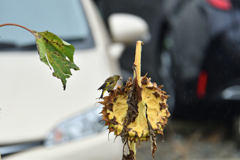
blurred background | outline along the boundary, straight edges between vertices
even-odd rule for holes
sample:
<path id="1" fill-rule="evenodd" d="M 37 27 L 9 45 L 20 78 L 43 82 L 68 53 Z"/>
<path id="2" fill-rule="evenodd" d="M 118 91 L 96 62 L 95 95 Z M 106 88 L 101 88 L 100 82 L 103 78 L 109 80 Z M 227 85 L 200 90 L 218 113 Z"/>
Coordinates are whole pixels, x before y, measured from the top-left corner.
<path id="1" fill-rule="evenodd" d="M 155 159 L 169 160 L 180 159 L 186 160 L 197 159 L 216 159 L 233 160 L 240 159 L 239 145 L 240 141 L 240 114 L 239 110 L 240 102 L 240 2 L 236 0 L 127 0 L 116 1 L 108 0 L 72 0 L 67 3 L 63 1 L 57 3 L 61 4 L 57 8 L 54 4 L 43 12 L 26 9 L 26 4 L 14 14 L 8 13 L 6 8 L 20 8 L 21 4 L 1 4 L 0 24 L 10 22 L 20 23 L 32 29 L 40 31 L 47 30 L 57 34 L 63 39 L 73 44 L 76 48 L 75 59 L 81 70 L 73 75 L 69 80 L 66 93 L 54 95 L 60 92 L 60 82 L 49 76 L 48 70 L 35 66 L 35 62 L 21 69 L 22 64 L 18 65 L 18 73 L 30 65 L 42 71 L 41 76 L 21 80 L 21 87 L 19 87 L 19 76 L 14 78 L 16 68 L 4 71 L 4 75 L 10 75 L 16 82 L 10 82 L 8 78 L 3 78 L 1 83 L 2 97 L 11 97 L 6 100 L 1 99 L 2 116 L 0 124 L 0 151 L 5 158 L 13 160 L 31 158 L 37 156 L 42 159 L 59 159 L 63 158 L 80 159 L 97 159 L 90 154 L 94 148 L 98 159 L 116 159 L 121 157 L 121 145 L 120 141 L 115 144 L 104 143 L 107 139 L 106 128 L 102 129 L 102 123 L 97 127 L 93 125 L 102 118 L 99 117 L 92 121 L 85 114 L 95 115 L 101 106 L 97 106 L 98 110 L 94 108 L 95 98 L 101 95 L 96 90 L 108 76 L 118 73 L 122 75 L 124 84 L 132 74 L 132 65 L 134 61 L 136 40 L 142 40 L 144 43 L 142 51 L 142 75 L 148 74 L 151 79 L 159 85 L 164 85 L 163 89 L 170 95 L 168 103 L 171 116 L 164 132 L 165 136 L 158 136 L 158 146 Z M 0 49 L 1 73 L 7 67 L 12 60 L 12 55 L 18 52 L 27 53 L 26 58 L 33 52 L 37 52 L 34 43 L 34 39 L 26 38 L 22 42 L 20 33 L 18 38 L 14 39 L 19 32 L 7 30 L 2 32 L 0 28 Z M 50 92 L 44 97 L 46 108 L 41 114 L 48 113 L 44 122 L 40 123 L 40 117 L 36 118 L 34 124 L 22 126 L 26 128 L 28 134 L 21 130 L 18 137 L 12 138 L 15 134 L 9 134 L 19 131 L 16 129 L 17 121 L 25 123 L 27 119 L 11 120 L 17 117 L 16 105 L 20 108 L 27 105 L 34 108 L 25 110 L 31 118 L 37 115 L 43 104 L 35 104 L 43 93 L 39 90 Z M 150 151 L 150 143 L 143 142 L 138 146 L 137 159 L 141 160 L 152 159 Z M 31 20 L 16 18 L 19 13 L 25 13 Z M 82 76 L 94 85 L 87 89 Z M 32 96 L 28 99 L 12 98 L 12 92 L 16 98 L 20 95 Z M 50 16 L 46 23 L 34 24 L 37 16 L 41 23 Z M 30 84 L 34 81 L 38 82 L 39 88 L 33 88 Z M 110 155 L 106 156 L 103 152 L 114 147 Z M 32 132 L 38 125 L 42 126 L 39 132 Z M 62 18 L 68 21 L 63 25 Z M 35 54 L 36 64 L 39 56 Z M 16 58 L 16 63 L 23 59 Z M 9 110 L 14 110 L 14 117 Z M 89 132 L 84 132 L 87 125 Z M 33 7 L 38 2 L 32 2 Z M 39 7 L 44 7 L 44 1 Z M 9 58 L 9 52 L 14 52 Z M 14 84 L 11 88 L 5 87 Z M 66 99 L 70 97 L 71 103 Z M 50 150 L 48 146 L 53 146 Z M 36 12 L 36 15 L 30 13 Z M 6 13 L 9 15 L 6 19 Z M 88 68 L 87 72 L 84 68 Z"/>
<path id="2" fill-rule="evenodd" d="M 107 24 L 108 16 L 114 13 L 129 13 L 137 15 L 144 19 L 148 23 L 150 34 L 150 39 L 144 42 L 142 56 L 142 75 L 148 73 L 148 76 L 159 85 L 163 84 L 164 88 L 171 97 L 168 99 L 169 109 L 172 115 L 169 124 L 166 129 L 165 138 L 159 138 L 160 140 L 165 139 L 163 143 L 158 143 L 157 157 L 160 159 L 239 159 L 239 124 L 240 76 L 240 15 L 240 2 L 236 0 L 169 0 L 153 1 L 141 0 L 137 1 L 131 0 L 113 1 L 109 0 L 99 1 L 97 3 Z M 120 59 L 121 70 L 124 78 L 127 79 L 132 72 L 131 67 L 134 57 L 134 44 L 125 49 L 123 54 Z M 138 156 L 140 159 L 150 159 L 150 156 L 145 158 L 146 150 L 140 147 L 138 151 L 144 153 Z"/>

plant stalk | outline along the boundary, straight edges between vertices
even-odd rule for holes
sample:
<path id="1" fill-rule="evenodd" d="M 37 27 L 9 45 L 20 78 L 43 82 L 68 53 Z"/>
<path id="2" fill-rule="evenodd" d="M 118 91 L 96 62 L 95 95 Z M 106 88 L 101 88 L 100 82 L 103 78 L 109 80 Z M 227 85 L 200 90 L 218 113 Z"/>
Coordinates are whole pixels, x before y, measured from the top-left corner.
<path id="1" fill-rule="evenodd" d="M 141 41 L 137 41 L 136 44 L 135 59 L 134 66 L 135 68 L 133 72 L 133 79 L 137 78 L 138 84 L 140 88 L 142 84 L 141 83 L 141 54 L 143 42 Z M 131 142 L 129 141 L 130 150 L 134 152 L 134 159 L 136 159 L 136 142 L 134 141 Z"/>
<path id="2" fill-rule="evenodd" d="M 15 26 L 20 27 L 28 31 L 33 34 L 34 34 L 33 31 L 21 25 L 12 23 L 4 23 L 6 24 L 1 24 L 0 27 L 7 26 L 11 25 L 9 26 Z M 1 159 L 0 158 L 0 160 L 1 160 Z"/>
<path id="3" fill-rule="evenodd" d="M 130 142 L 129 140 L 130 146 L 130 150 L 134 152 L 134 160 L 136 160 L 136 142 L 134 141 Z"/>
<path id="4" fill-rule="evenodd" d="M 141 88 L 141 54 L 143 42 L 141 41 L 137 41 L 136 44 L 135 59 L 134 66 L 136 66 L 136 70 L 135 69 L 134 74 L 133 78 L 134 80 L 137 75 L 138 84 Z M 135 72 L 136 71 L 136 74 Z"/>

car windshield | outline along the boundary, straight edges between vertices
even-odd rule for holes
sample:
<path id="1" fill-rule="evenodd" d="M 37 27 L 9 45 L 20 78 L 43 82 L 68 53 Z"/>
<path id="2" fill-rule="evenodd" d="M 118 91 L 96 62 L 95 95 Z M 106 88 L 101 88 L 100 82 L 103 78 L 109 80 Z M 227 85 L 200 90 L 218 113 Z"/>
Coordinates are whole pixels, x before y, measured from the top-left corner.
<path id="1" fill-rule="evenodd" d="M 93 46 L 93 42 L 91 36 L 90 30 L 83 9 L 79 0 L 27 0 L 18 1 L 14 0 L 9 0 L 5 1 L 0 1 L 0 24 L 9 23 L 14 23 L 19 24 L 28 28 L 40 32 L 49 30 L 48 31 L 53 33 L 57 35 L 62 39 L 71 43 L 77 48 L 88 48 Z M 13 26 L 8 26 L 0 28 L 0 50 L 7 49 L 18 49 L 22 50 L 31 48 L 36 50 L 35 40 L 34 36 L 23 29 L 18 27 Z"/>

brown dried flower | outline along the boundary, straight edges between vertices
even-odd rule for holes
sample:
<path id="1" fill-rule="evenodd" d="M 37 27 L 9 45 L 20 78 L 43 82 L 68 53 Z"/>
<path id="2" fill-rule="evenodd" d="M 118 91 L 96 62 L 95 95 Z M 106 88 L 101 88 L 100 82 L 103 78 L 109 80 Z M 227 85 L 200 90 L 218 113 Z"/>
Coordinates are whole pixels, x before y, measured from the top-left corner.
<path id="1" fill-rule="evenodd" d="M 163 134 L 163 130 L 167 122 L 170 115 L 168 110 L 167 99 L 169 97 L 162 89 L 161 91 L 162 86 L 157 86 L 157 84 L 151 82 L 151 79 L 145 76 L 140 78 L 140 59 L 137 55 L 139 52 L 139 46 L 141 47 L 142 41 L 137 42 L 136 56 L 135 62 L 133 67 L 135 76 L 133 80 L 130 77 L 125 86 L 118 86 L 116 89 L 109 92 L 109 96 L 103 97 L 103 102 L 98 102 L 104 105 L 102 112 L 102 116 L 106 126 L 108 126 L 109 132 L 113 132 L 117 136 L 121 136 L 124 146 L 127 145 L 129 149 L 128 155 L 123 155 L 123 160 L 129 160 L 136 159 L 136 141 L 147 141 L 150 137 L 152 148 L 152 154 L 153 158 L 156 150 L 156 134 Z"/>

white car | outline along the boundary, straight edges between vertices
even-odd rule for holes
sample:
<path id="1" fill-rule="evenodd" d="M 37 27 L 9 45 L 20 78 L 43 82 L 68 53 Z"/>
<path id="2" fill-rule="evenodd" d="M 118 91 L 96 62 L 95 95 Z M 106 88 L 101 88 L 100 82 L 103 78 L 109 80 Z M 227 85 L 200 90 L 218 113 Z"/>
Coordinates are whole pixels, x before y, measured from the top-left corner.
<path id="1" fill-rule="evenodd" d="M 52 71 L 44 63 L 40 62 L 36 48 L 34 36 L 22 28 L 6 26 L 0 28 L 0 71 L 1 75 L 0 84 L 0 150 L 3 160 L 104 160 L 122 159 L 122 146 L 121 139 L 117 138 L 115 142 L 113 133 L 108 138 L 108 130 L 103 126 L 104 122 L 98 122 L 101 118 L 99 113 L 103 107 L 97 103 L 101 92 L 96 89 L 103 84 L 105 79 L 114 74 L 120 74 L 120 69 L 118 61 L 126 43 L 132 43 L 148 34 L 148 28 L 145 21 L 138 17 L 132 15 L 122 14 L 115 14 L 109 17 L 109 22 L 110 30 L 114 41 L 110 39 L 95 3 L 90 0 L 28 0 L 22 1 L 8 0 L 0 2 L 0 24 L 7 23 L 16 23 L 37 31 L 49 31 L 54 33 L 66 41 L 74 45 L 76 50 L 74 56 L 74 61 L 79 67 L 81 71 L 72 71 L 73 76 L 68 79 L 66 90 L 63 91 L 61 81 L 51 75 Z"/>

